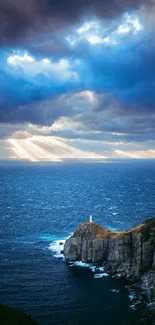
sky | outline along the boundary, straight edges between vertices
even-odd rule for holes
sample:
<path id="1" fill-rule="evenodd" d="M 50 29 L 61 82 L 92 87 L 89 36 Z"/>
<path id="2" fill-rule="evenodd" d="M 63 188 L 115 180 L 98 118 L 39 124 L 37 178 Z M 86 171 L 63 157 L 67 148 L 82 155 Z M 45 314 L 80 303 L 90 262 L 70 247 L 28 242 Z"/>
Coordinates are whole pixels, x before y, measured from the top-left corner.
<path id="1" fill-rule="evenodd" d="M 0 19 L 1 23 L 0 36 L 0 159 L 25 159 L 32 162 L 47 161 L 63 161 L 70 158 L 75 159 L 134 158 L 155 158 L 155 39 L 154 35 L 155 25 L 155 0 L 64 0 L 0 0 Z"/>

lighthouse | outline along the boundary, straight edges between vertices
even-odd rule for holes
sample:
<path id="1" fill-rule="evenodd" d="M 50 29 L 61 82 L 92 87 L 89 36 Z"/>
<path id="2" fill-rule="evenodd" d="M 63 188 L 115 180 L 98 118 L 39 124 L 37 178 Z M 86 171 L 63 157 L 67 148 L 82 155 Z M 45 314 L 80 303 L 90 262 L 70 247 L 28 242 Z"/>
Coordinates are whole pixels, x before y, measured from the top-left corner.
<path id="1" fill-rule="evenodd" d="M 90 223 L 92 223 L 93 222 L 92 217 L 92 215 L 90 215 Z"/>

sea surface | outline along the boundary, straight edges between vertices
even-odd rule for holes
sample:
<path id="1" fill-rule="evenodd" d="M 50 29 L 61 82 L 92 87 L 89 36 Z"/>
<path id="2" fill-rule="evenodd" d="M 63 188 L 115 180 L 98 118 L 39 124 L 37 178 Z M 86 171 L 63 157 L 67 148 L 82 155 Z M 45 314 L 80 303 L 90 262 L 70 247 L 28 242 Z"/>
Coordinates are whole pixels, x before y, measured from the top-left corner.
<path id="1" fill-rule="evenodd" d="M 129 298 L 124 281 L 115 279 L 102 272 L 100 276 L 95 275 L 93 265 L 89 269 L 86 264 L 67 265 L 62 258 L 60 243 L 73 233 L 78 224 L 89 220 L 89 215 L 93 214 L 93 220 L 110 229 L 127 229 L 138 224 L 147 218 L 155 216 L 155 161 L 151 160 L 117 161 L 101 163 L 60 163 L 56 164 L 6 163 L 0 163 L 0 258 L 1 262 L 0 271 L 0 298 L 1 302 L 29 313 L 41 325 L 112 325 L 116 324 L 123 325 L 140 325 L 140 312 L 135 310 L 132 301 L 132 294 Z"/>

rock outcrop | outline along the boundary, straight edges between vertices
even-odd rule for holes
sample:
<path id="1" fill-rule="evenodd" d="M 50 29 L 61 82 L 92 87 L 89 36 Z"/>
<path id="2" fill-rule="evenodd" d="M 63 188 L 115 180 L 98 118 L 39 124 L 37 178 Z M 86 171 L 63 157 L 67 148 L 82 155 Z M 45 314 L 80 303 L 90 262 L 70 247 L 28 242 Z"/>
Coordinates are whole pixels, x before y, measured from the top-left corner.
<path id="1" fill-rule="evenodd" d="M 79 225 L 73 236 L 66 241 L 64 248 L 64 254 L 67 262 L 76 261 L 80 261 L 90 263 L 99 263 L 104 264 L 105 269 L 110 273 L 122 277 L 133 280 L 135 280 L 139 278 L 141 274 L 151 269 L 155 269 L 155 218 L 152 218 L 137 226 L 127 231 L 116 232 L 114 231 L 110 231 L 95 223 L 86 222 L 86 223 Z"/>
<path id="2" fill-rule="evenodd" d="M 87 222 L 79 225 L 73 236 L 66 241 L 64 248 L 64 255 L 67 262 L 80 261 L 88 263 L 98 263 L 104 266 L 106 272 L 119 278 L 123 278 L 134 281 L 138 281 L 139 285 L 149 301 L 155 301 L 155 218 L 147 220 L 143 223 L 129 230 L 120 232 L 110 231 L 95 223 Z"/>

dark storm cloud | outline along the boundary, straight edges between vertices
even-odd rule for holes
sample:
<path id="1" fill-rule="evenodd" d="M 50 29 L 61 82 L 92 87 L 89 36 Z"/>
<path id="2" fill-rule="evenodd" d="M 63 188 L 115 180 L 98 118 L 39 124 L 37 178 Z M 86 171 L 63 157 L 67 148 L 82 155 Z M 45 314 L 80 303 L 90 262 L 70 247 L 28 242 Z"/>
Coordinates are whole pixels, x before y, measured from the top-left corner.
<path id="1" fill-rule="evenodd" d="M 24 128 L 22 124 L 10 124 L 0 123 L 0 139 L 4 139 L 12 136 L 13 133 L 23 130 L 24 132 Z"/>
<path id="2" fill-rule="evenodd" d="M 0 123 L 10 123 L 14 124 L 18 123 L 22 124 L 23 123 L 30 123 L 38 125 L 50 125 L 56 121 L 60 116 L 65 116 L 72 115 L 72 108 L 67 106 L 67 110 L 65 110 L 65 106 L 63 102 L 63 97 L 57 98 L 56 101 L 53 97 L 52 99 L 39 101 L 39 100 L 35 101 L 34 99 L 36 94 L 32 94 L 31 102 L 33 100 L 32 104 L 23 103 L 24 101 L 23 97 L 21 101 L 22 103 L 17 105 L 16 106 L 14 101 L 14 106 L 9 103 L 7 98 L 4 105 L 8 105 L 7 107 L 2 106 L 1 108 L 0 106 Z M 24 100 L 27 101 L 27 98 Z"/>
<path id="3" fill-rule="evenodd" d="M 50 0 L 33 0 L 29 1 L 21 0 L 0 0 L 0 19 L 1 23 L 0 36 L 0 41 L 1 45 L 14 45 L 19 43 L 23 43 L 23 40 L 30 37 L 33 42 L 33 32 L 35 33 L 35 37 L 44 30 L 47 32 L 51 32 L 55 33 L 57 29 L 65 28 L 80 20 L 85 16 L 97 16 L 103 18 L 111 19 L 117 17 L 122 13 L 129 10 L 133 10 L 138 8 L 142 5 L 147 3 L 148 5 L 153 2 L 150 0 L 123 0 L 89 0 L 85 1 L 81 0 L 68 0 L 64 1 Z"/>
<path id="4" fill-rule="evenodd" d="M 62 115 L 66 116 L 71 113 L 71 107 L 67 107 L 65 112 L 65 106 L 63 102 L 64 95 L 73 89 L 73 91 L 78 90 L 79 86 L 79 83 L 72 79 L 72 71 L 65 69 L 60 70 L 59 61 L 56 70 L 51 70 L 48 74 L 41 70 L 37 71 L 37 73 L 31 76 L 27 75 L 26 74 L 22 67 L 12 67 L 6 62 L 7 57 L 1 55 L 0 68 L 0 123 L 30 123 L 42 125 L 49 125 Z M 37 69 L 41 69 L 43 64 L 41 61 L 32 63 L 30 69 Z M 63 79 L 63 73 L 69 74 L 66 79 Z M 55 63 L 48 68 L 55 67 Z M 39 68 L 37 64 L 40 64 Z"/>
<path id="5" fill-rule="evenodd" d="M 129 51 L 127 56 L 123 55 L 120 48 L 116 53 L 111 49 L 103 54 L 102 58 L 94 54 L 92 56 L 84 59 L 84 63 L 78 72 L 79 82 L 68 80 L 62 83 L 48 76 L 41 74 L 28 78 L 20 68 L 16 74 L 10 72 L 12 69 L 1 67 L 0 80 L 0 121 L 4 123 L 23 123 L 27 122 L 40 125 L 50 125 L 61 116 L 72 116 L 75 120 L 79 120 L 89 130 L 124 133 L 134 134 L 138 133 L 137 139 L 144 139 L 149 133 L 152 139 L 152 134 L 155 130 L 155 118 L 154 114 L 155 92 L 155 85 L 153 72 L 154 60 L 150 65 L 150 59 L 152 56 L 153 49 L 151 46 L 146 56 L 145 51 L 140 51 L 139 54 Z M 89 89 L 94 91 L 93 95 L 96 100 L 97 104 L 92 105 L 83 95 L 76 97 L 77 92 Z M 72 65 L 74 71 L 74 62 Z"/>
<path id="6" fill-rule="evenodd" d="M 64 30 L 68 31 L 74 29 L 76 25 L 80 26 L 89 17 L 96 15 L 96 17 L 108 21 L 108 34 L 112 31 L 114 25 L 118 26 L 122 23 L 121 15 L 130 10 L 135 11 L 144 4 L 150 6 L 154 1 L 131 1 L 114 0 L 104 1 L 99 0 L 95 1 L 69 0 L 64 1 L 34 0 L 29 1 L 15 0 L 0 0 L 0 17 L 1 21 L 0 38 L 0 44 L 6 47 L 0 57 L 0 123 L 23 124 L 28 123 L 49 126 L 61 117 L 70 116 L 74 122 L 80 122 L 86 130 L 82 133 L 76 132 L 58 131 L 59 135 L 70 138 L 84 138 L 104 139 L 104 132 L 115 133 L 122 133 L 125 141 L 142 141 L 154 138 L 155 126 L 155 80 L 154 76 L 155 58 L 154 28 L 151 21 L 148 27 L 149 16 L 143 14 L 143 30 L 135 36 L 134 32 L 120 35 L 118 45 L 112 46 L 103 44 L 95 46 L 89 43 L 87 39 L 79 40 L 72 49 L 67 43 Z M 16 49 L 23 54 L 22 49 L 29 50 L 34 57 L 34 62 L 28 66 L 29 62 L 25 62 L 25 70 L 21 63 L 15 67 L 7 62 L 8 55 L 12 55 L 12 48 Z M 50 65 L 49 71 L 40 70 L 41 60 L 48 56 L 51 62 L 57 66 L 58 61 L 65 58 L 69 64 L 65 71 L 58 68 L 53 72 Z M 95 99 L 94 104 L 81 91 L 92 91 Z M 94 133 L 90 134 L 90 130 L 102 132 L 100 134 Z M 72 73 L 77 73 L 77 79 L 72 78 Z M 63 73 L 70 75 L 63 80 Z M 11 128 L 9 126 L 8 131 L 9 137 Z M 77 58 L 80 62 L 79 66 L 76 62 Z M 30 74 L 34 68 L 35 74 Z M 7 130 L 3 136 L 7 137 Z M 50 57 L 55 52 L 55 57 Z M 16 126 L 12 128 L 16 130 Z"/>

